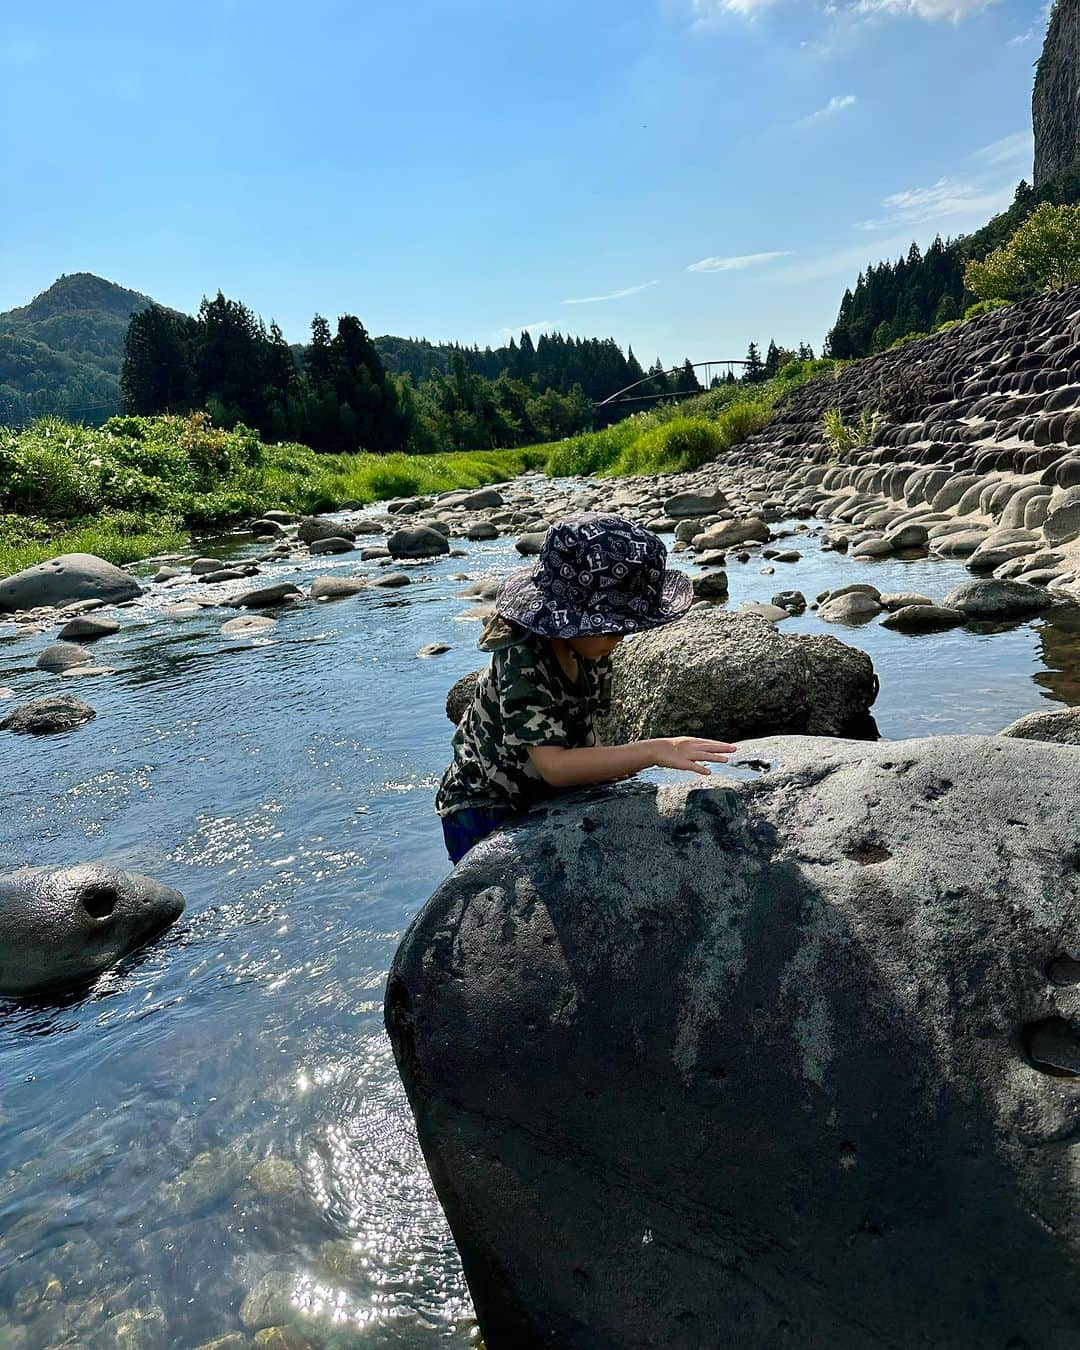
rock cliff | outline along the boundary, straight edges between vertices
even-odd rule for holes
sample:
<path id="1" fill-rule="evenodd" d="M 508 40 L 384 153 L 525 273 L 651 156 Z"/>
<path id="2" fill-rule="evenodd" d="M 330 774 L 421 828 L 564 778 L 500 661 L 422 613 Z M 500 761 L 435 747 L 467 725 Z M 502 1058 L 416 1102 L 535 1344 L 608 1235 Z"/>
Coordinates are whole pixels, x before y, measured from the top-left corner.
<path id="1" fill-rule="evenodd" d="M 1039 186 L 1080 159 L 1080 15 L 1080 0 L 1056 0 L 1041 57 L 1038 63 L 1033 98 L 1033 121 L 1035 136 L 1034 183 Z"/>

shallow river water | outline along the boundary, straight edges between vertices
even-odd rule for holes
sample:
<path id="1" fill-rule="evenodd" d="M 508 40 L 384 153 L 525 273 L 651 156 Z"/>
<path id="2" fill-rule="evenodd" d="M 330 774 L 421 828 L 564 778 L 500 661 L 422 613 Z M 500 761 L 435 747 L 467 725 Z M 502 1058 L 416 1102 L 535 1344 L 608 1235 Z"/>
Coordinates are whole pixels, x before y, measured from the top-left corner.
<path id="1" fill-rule="evenodd" d="M 451 681 L 482 663 L 452 575 L 498 577 L 520 562 L 509 541 L 467 545 L 469 557 L 413 566 L 411 587 L 287 610 L 269 639 L 237 642 L 218 633 L 230 611 L 208 610 L 193 620 L 160 617 L 161 591 L 117 612 L 125 628 L 95 648 L 114 675 L 64 682 L 33 667 L 49 636 L 15 637 L 0 627 L 0 683 L 26 698 L 62 688 L 92 703 L 99 717 L 76 732 L 44 739 L 0 737 L 0 868 L 101 859 L 144 871 L 184 892 L 188 910 L 171 932 L 76 1000 L 30 1006 L 0 1003 L 0 1345 L 192 1346 L 239 1329 L 242 1300 L 268 1271 L 280 1271 L 291 1302 L 335 1319 L 333 1340 L 375 1346 L 472 1345 L 476 1334 L 455 1250 L 428 1181 L 381 1021 L 384 974 L 408 923 L 448 869 L 431 800 L 451 736 L 442 701 Z M 871 624 L 854 630 L 823 625 L 812 613 L 784 624 L 785 630 L 830 633 L 871 653 L 882 683 L 875 714 L 883 737 L 994 731 L 1031 710 L 1080 702 L 1080 610 L 999 631 L 905 637 Z M 928 560 L 858 564 L 806 540 L 804 561 L 760 576 L 761 559 L 729 566 L 731 605 L 793 587 L 812 595 L 853 580 L 940 596 L 969 575 L 960 565 Z M 299 579 L 357 566 L 347 557 L 267 569 L 267 579 Z M 451 644 L 447 655 L 418 660 L 416 649 L 437 639 Z M 222 556 L 255 553 L 250 539 L 221 542 Z"/>

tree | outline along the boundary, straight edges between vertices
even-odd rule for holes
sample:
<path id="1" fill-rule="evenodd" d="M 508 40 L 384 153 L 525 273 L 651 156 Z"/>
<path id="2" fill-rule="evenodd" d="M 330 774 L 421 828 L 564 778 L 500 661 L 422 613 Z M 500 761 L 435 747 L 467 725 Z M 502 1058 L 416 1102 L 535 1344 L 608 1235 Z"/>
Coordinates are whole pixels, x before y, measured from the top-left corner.
<path id="1" fill-rule="evenodd" d="M 167 411 L 189 411 L 195 395 L 195 376 L 191 360 L 193 322 L 184 316 L 174 315 L 155 304 L 131 316 L 126 335 L 120 381 L 124 412 L 136 414 L 149 414 Z"/>
<path id="2" fill-rule="evenodd" d="M 752 384 L 760 383 L 766 378 L 764 366 L 756 343 L 750 342 L 747 353 L 746 361 L 743 378 L 745 383 Z"/>
<path id="3" fill-rule="evenodd" d="M 1080 280 L 1080 206 L 1043 204 L 1034 211 L 1005 244 L 994 250 L 981 262 L 969 261 L 964 274 L 965 286 L 982 300 L 1015 298 L 1024 292 L 1056 288 Z"/>

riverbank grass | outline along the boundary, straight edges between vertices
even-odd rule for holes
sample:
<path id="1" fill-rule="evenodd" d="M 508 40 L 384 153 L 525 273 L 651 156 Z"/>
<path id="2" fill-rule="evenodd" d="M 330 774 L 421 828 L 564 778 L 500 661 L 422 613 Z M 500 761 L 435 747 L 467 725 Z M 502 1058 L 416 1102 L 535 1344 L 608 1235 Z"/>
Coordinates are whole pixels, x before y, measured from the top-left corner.
<path id="1" fill-rule="evenodd" d="M 536 449 L 431 455 L 319 454 L 299 444 L 266 445 L 245 428 L 227 432 L 214 428 L 203 413 L 184 417 L 114 418 L 98 429 L 47 418 L 19 431 L 0 429 L 0 575 L 7 575 L 64 552 L 91 552 L 118 565 L 189 546 L 191 532 L 225 528 L 273 509 L 307 513 L 337 509 L 346 503 L 367 504 L 393 497 L 426 494 L 508 480 L 532 468 L 543 468 L 547 455 Z"/>

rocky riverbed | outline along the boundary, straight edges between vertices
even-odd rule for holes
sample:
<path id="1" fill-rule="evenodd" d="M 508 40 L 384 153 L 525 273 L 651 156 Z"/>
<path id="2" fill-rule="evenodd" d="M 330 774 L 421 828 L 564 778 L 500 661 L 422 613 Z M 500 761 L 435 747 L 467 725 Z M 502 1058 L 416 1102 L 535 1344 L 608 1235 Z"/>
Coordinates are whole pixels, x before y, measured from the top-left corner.
<path id="1" fill-rule="evenodd" d="M 188 907 L 169 932 L 76 996 L 2 1005 L 0 1020 L 0 1343 L 26 1348 L 74 1343 L 139 1346 L 470 1343 L 475 1331 L 457 1256 L 427 1178 L 380 1021 L 384 977 L 403 930 L 447 869 L 430 800 L 448 751 L 445 691 L 478 664 L 474 642 L 497 580 L 536 549 L 548 522 L 569 509 L 611 509 L 654 524 L 697 581 L 701 699 L 709 693 L 719 630 L 749 634 L 744 708 L 756 681 L 769 687 L 778 639 L 827 639 L 868 654 L 881 689 L 869 711 L 884 737 L 996 731 L 1029 713 L 1066 720 L 1080 700 L 1080 618 L 1062 573 L 1036 586 L 1041 601 L 1004 616 L 962 608 L 954 592 L 987 575 L 908 537 L 902 547 L 855 558 L 858 521 L 839 521 L 833 496 L 854 497 L 851 486 L 780 482 L 749 463 L 661 479 L 550 483 L 537 477 L 443 501 L 410 500 L 306 523 L 280 517 L 186 555 L 124 570 L 139 589 L 97 605 L 92 596 L 19 591 L 20 608 L 0 617 L 0 719 L 41 700 L 75 700 L 94 715 L 61 710 L 64 730 L 17 725 L 0 732 L 0 870 L 101 860 L 148 875 L 184 894 Z M 897 629 L 888 619 L 931 600 L 952 611 L 948 625 Z M 670 651 L 650 657 L 679 675 Z M 852 655 L 853 689 L 868 688 Z"/>

